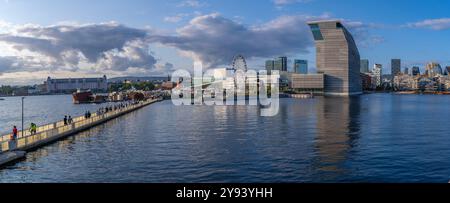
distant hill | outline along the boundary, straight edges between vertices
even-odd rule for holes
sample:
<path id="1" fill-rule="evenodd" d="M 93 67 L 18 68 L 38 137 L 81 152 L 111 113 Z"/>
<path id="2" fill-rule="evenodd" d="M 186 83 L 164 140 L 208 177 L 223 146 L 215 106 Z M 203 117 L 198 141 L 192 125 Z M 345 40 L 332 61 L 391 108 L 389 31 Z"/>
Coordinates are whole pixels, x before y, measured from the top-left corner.
<path id="1" fill-rule="evenodd" d="M 152 81 L 150 82 L 159 81 L 167 81 L 168 79 L 168 77 L 166 76 L 162 76 L 146 77 L 142 77 L 128 76 L 124 76 L 126 77 L 122 77 L 108 78 L 108 82 L 112 82 L 113 83 L 117 82 L 130 81 L 134 82 L 143 81 Z"/>

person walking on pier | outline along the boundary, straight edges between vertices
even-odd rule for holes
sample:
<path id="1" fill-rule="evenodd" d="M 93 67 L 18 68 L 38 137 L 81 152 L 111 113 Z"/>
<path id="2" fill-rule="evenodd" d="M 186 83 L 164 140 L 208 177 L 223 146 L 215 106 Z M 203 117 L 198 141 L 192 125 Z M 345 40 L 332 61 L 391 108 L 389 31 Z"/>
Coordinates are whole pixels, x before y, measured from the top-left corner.
<path id="1" fill-rule="evenodd" d="M 66 114 L 63 120 L 64 121 L 64 125 L 67 125 L 68 123 L 68 119 Z"/>
<path id="2" fill-rule="evenodd" d="M 13 130 L 11 135 L 11 139 L 8 143 L 8 147 L 10 151 L 16 149 L 17 147 L 17 142 L 16 142 L 18 131 L 16 126 L 13 126 Z"/>
<path id="3" fill-rule="evenodd" d="M 30 128 L 30 133 L 31 135 L 36 134 L 37 129 L 37 125 L 35 123 L 31 123 Z"/>
<path id="4" fill-rule="evenodd" d="M 16 127 L 17 126 L 13 126 L 13 130 L 11 138 L 11 140 L 16 140 L 17 138 L 18 131 Z"/>
<path id="5" fill-rule="evenodd" d="M 68 120 L 68 124 L 72 124 L 73 122 L 73 120 L 71 116 L 69 114 Z"/>

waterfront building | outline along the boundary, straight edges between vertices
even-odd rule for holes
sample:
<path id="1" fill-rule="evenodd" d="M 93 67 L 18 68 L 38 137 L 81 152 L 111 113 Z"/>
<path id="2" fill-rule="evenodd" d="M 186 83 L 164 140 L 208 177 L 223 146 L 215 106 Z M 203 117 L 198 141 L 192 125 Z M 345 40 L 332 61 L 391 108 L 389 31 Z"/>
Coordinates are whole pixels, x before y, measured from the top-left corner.
<path id="1" fill-rule="evenodd" d="M 367 59 L 362 59 L 360 63 L 360 72 L 363 73 L 369 73 L 369 60 Z"/>
<path id="2" fill-rule="evenodd" d="M 450 77 L 440 77 L 439 80 L 441 81 L 439 81 L 442 86 L 443 89 L 449 91 L 450 91 Z"/>
<path id="3" fill-rule="evenodd" d="M 418 78 L 410 75 L 404 74 L 402 75 L 400 75 L 394 76 L 393 82 L 394 88 L 395 90 L 404 91 L 409 90 L 413 90 L 417 89 L 417 86 Z"/>
<path id="4" fill-rule="evenodd" d="M 385 83 L 389 83 L 393 82 L 394 76 L 390 74 L 385 74 L 383 75 L 382 76 L 382 83 L 385 82 Z"/>
<path id="5" fill-rule="evenodd" d="M 401 60 L 399 59 L 392 59 L 391 62 L 391 75 L 394 76 L 395 76 L 401 73 Z"/>
<path id="6" fill-rule="evenodd" d="M 426 65 L 426 69 L 428 77 L 435 77 L 439 75 L 442 75 L 443 73 L 442 69 L 440 64 L 438 63 L 431 62 Z"/>
<path id="7" fill-rule="evenodd" d="M 374 64 L 373 70 L 372 71 L 374 75 L 375 79 L 375 81 L 374 82 L 376 87 L 380 87 L 382 83 L 382 64 Z"/>
<path id="8" fill-rule="evenodd" d="M 289 88 L 297 92 L 306 92 L 323 93 L 324 85 L 324 74 L 305 74 L 293 73 L 289 73 L 288 76 L 288 80 Z"/>
<path id="9" fill-rule="evenodd" d="M 369 73 L 360 73 L 361 80 L 362 82 L 362 86 L 363 90 L 373 90 L 374 88 L 373 82 L 372 80 L 373 76 Z"/>
<path id="10" fill-rule="evenodd" d="M 308 74 L 308 61 L 306 60 L 294 60 L 294 71 L 295 73 L 304 74 Z"/>
<path id="11" fill-rule="evenodd" d="M 412 67 L 411 75 L 412 74 L 414 76 L 420 76 L 420 68 L 416 66 Z"/>
<path id="12" fill-rule="evenodd" d="M 47 81 L 45 81 L 46 88 L 48 93 L 71 93 L 79 89 L 87 90 L 91 90 L 95 92 L 107 92 L 108 88 L 107 76 L 102 76 L 104 77 L 96 78 L 69 78 L 53 79 L 50 77 L 47 78 Z"/>
<path id="13" fill-rule="evenodd" d="M 450 66 L 446 66 L 444 73 L 444 75 L 448 75 L 446 76 L 450 75 Z"/>
<path id="14" fill-rule="evenodd" d="M 317 71 L 324 74 L 324 93 L 327 95 L 353 95 L 362 93 L 362 86 L 360 76 L 360 55 L 355 42 L 351 34 L 343 25 L 339 20 L 327 20 L 321 21 L 308 22 L 314 38 L 316 47 Z"/>

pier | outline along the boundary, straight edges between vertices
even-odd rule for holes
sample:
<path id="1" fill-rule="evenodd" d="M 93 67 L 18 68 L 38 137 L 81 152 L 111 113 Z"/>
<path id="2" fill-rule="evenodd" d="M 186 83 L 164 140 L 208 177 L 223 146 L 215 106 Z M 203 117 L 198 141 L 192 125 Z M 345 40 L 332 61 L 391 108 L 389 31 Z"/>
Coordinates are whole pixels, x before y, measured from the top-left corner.
<path id="1" fill-rule="evenodd" d="M 136 110 L 153 103 L 161 101 L 160 99 L 150 99 L 145 101 L 141 101 L 135 104 L 128 105 L 128 106 L 100 114 L 92 113 L 89 118 L 85 118 L 85 116 L 81 116 L 74 118 L 72 123 L 65 125 L 64 121 L 60 121 L 38 127 L 35 134 L 28 131 L 24 131 L 22 136 L 22 131 L 18 131 L 17 140 L 11 141 L 11 134 L 0 136 L 0 168 L 6 165 L 24 158 L 27 151 L 30 151 L 75 134 L 86 130 L 128 113 Z"/>

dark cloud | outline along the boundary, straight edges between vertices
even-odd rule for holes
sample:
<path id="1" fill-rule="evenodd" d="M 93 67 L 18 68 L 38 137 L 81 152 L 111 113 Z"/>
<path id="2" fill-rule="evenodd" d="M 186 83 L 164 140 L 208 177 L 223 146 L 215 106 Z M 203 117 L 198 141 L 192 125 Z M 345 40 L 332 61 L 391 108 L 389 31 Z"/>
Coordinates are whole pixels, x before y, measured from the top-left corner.
<path id="1" fill-rule="evenodd" d="M 308 47 L 312 46 L 312 37 L 305 21 L 312 18 L 304 16 L 287 16 L 281 17 L 262 25 L 250 27 L 240 24 L 232 20 L 225 18 L 218 14 L 211 14 L 197 17 L 191 20 L 189 24 L 177 30 L 177 35 L 173 36 L 159 36 L 153 37 L 153 41 L 177 48 L 181 50 L 190 52 L 208 67 L 224 64 L 228 64 L 236 54 L 242 54 L 247 57 L 270 57 L 283 54 L 292 53 L 306 53 Z"/>
<path id="2" fill-rule="evenodd" d="M 48 27 L 28 25 L 17 27 L 12 33 L 0 35 L 0 41 L 10 45 L 15 51 L 28 51 L 36 55 L 33 61 L 40 56 L 49 57 L 48 64 L 42 64 L 44 67 L 49 66 L 74 69 L 82 62 L 93 64 L 99 70 L 107 70 L 124 71 L 128 68 L 136 68 L 149 69 L 153 68 L 156 63 L 156 59 L 149 53 L 147 39 L 149 30 L 131 28 L 115 23 L 104 23 L 100 24 L 80 25 L 68 25 L 48 26 Z"/>
<path id="3" fill-rule="evenodd" d="M 13 57 L 0 57 L 0 75 L 2 75 L 2 72 L 6 72 L 12 70 L 10 69 L 14 69 L 13 65 L 15 60 L 15 58 Z"/>
<path id="4" fill-rule="evenodd" d="M 148 47 L 148 43 L 143 40 L 137 40 L 128 42 L 120 49 L 114 49 L 103 53 L 103 57 L 99 60 L 97 64 L 97 68 L 101 70 L 111 70 L 126 71 L 129 67 L 139 68 L 152 67 L 156 64 L 156 60 L 153 56 L 149 54 Z"/>

